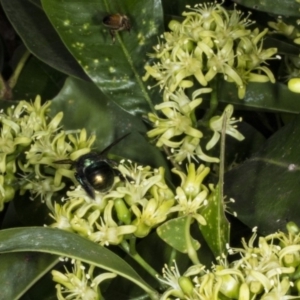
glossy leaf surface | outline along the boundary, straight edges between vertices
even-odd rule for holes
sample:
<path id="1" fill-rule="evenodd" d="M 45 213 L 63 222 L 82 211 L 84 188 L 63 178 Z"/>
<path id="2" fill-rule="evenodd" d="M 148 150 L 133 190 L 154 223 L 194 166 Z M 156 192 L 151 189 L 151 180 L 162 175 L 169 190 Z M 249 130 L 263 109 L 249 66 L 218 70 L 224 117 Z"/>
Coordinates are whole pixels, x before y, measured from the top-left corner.
<path id="1" fill-rule="evenodd" d="M 120 2 L 107 0 L 99 1 L 94 0 L 78 1 L 68 0 L 64 1 L 54 0 L 42 0 L 43 8 L 66 46 L 80 64 L 85 72 L 102 91 L 107 96 L 124 109 L 134 114 L 151 110 L 154 96 L 150 94 L 146 84 L 141 79 L 145 72 L 144 68 L 147 58 L 146 53 L 153 52 L 152 48 L 157 42 L 157 37 L 162 31 L 162 10 L 159 0 L 125 0 Z M 116 40 L 114 44 L 109 33 L 102 23 L 103 17 L 117 13 L 129 15 L 132 26 L 131 32 L 121 32 L 116 35 Z"/>
<path id="2" fill-rule="evenodd" d="M 28 49 L 36 56 L 40 59 L 54 68 L 64 73 L 80 78 L 87 79 L 87 77 L 76 61 L 68 51 L 53 28 L 43 10 L 29 1 L 27 0 L 1 0 L 1 3 L 5 12 L 13 26 L 21 38 Z"/>
<path id="3" fill-rule="evenodd" d="M 14 99 L 23 100 L 34 100 L 38 93 L 44 100 L 51 99 L 58 93 L 62 86 L 65 78 L 65 74 L 59 72 L 48 65 L 39 60 L 35 57 L 31 56 L 28 60 L 23 69 L 19 77 L 16 85 L 13 89 L 13 95 Z"/>
<path id="4" fill-rule="evenodd" d="M 246 94 L 244 99 L 238 99 L 237 90 L 234 88 L 234 84 L 220 81 L 218 88 L 219 101 L 233 104 L 240 109 L 247 108 L 264 110 L 271 111 L 283 112 L 300 113 L 300 99 L 299 94 L 294 93 L 289 90 L 285 84 L 279 83 L 273 84 L 269 82 L 265 83 L 249 83 L 247 86 Z"/>
<path id="5" fill-rule="evenodd" d="M 0 255 L 0 281 L 2 284 L 1 290 L 0 299 L 17 299 L 21 296 L 48 271 L 55 266 L 58 261 L 58 257 L 49 254 L 28 252 L 24 252 L 22 253 L 6 253 Z"/>
<path id="6" fill-rule="evenodd" d="M 132 133 L 113 148 L 111 152 L 116 154 L 121 157 L 131 159 L 136 162 L 153 166 L 166 166 L 166 162 L 159 150 L 148 142 L 146 135 L 147 129 L 140 116 L 133 116 L 123 110 L 114 103 L 110 101 L 93 83 L 89 83 L 72 78 L 68 78 L 61 92 L 53 99 L 51 107 L 51 114 L 53 116 L 60 111 L 64 111 L 63 125 L 66 130 L 72 130 L 86 128 L 88 134 L 96 134 L 97 138 L 93 149 L 100 151 L 113 142 L 113 141 L 129 132 Z"/>
<path id="7" fill-rule="evenodd" d="M 252 9 L 268 12 L 269 13 L 287 16 L 295 16 L 299 17 L 300 16 L 299 7 L 300 9 L 300 4 L 298 3 L 294 0 L 274 0 L 270 1 L 260 0 L 234 0 L 234 2 Z"/>
<path id="8" fill-rule="evenodd" d="M 300 195 L 299 183 L 300 171 L 299 167 L 300 163 L 300 158 L 299 154 L 300 150 L 299 138 L 300 134 L 300 119 L 299 115 L 294 121 L 284 127 L 272 136 L 258 152 L 248 160 L 236 168 L 228 172 L 225 176 L 225 195 L 229 198 L 235 198 L 235 203 L 229 206 L 237 212 L 238 218 L 244 223 L 250 227 L 258 226 L 259 233 L 267 234 L 279 230 L 284 230 L 287 221 L 293 221 L 300 224 L 300 219 L 299 215 L 300 205 L 299 199 Z"/>
<path id="9" fill-rule="evenodd" d="M 56 229 L 39 227 L 29 227 L 25 228 L 17 228 L 4 230 L 0 231 L 0 253 L 31 251 L 51 253 L 60 256 L 74 258 L 84 262 L 88 263 L 117 274 L 130 280 L 146 291 L 151 292 L 151 288 L 140 277 L 127 263 L 118 256 L 109 250 L 75 234 Z"/>

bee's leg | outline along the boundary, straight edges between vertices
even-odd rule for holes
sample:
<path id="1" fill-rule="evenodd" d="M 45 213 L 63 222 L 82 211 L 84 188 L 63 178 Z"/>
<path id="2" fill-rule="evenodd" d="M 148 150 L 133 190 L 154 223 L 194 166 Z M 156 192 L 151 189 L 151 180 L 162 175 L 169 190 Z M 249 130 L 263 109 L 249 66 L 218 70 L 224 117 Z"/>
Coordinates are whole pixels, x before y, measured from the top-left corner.
<path id="1" fill-rule="evenodd" d="M 77 173 L 76 171 L 75 176 L 76 180 L 77 180 L 88 195 L 93 199 L 95 199 L 95 192 L 93 188 L 85 177 L 85 176 L 84 172 L 80 172 Z"/>
<path id="2" fill-rule="evenodd" d="M 115 42 L 115 39 L 116 31 L 112 29 L 110 30 L 109 31 L 112 38 L 112 44 L 116 43 Z"/>

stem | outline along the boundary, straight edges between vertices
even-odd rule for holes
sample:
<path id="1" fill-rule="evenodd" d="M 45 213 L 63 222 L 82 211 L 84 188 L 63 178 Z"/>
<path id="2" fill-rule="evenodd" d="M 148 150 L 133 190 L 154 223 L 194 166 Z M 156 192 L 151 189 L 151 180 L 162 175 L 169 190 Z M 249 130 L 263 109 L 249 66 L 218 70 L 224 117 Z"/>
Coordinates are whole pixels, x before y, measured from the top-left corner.
<path id="1" fill-rule="evenodd" d="M 175 259 L 177 255 L 177 251 L 173 248 L 172 248 L 169 258 L 168 266 L 169 265 L 170 266 Z"/>
<path id="2" fill-rule="evenodd" d="M 130 239 L 130 243 L 128 246 L 128 243 L 123 241 L 121 245 L 122 249 L 132 258 L 141 266 L 154 278 L 157 280 L 159 276 L 158 275 L 157 271 L 150 266 L 139 254 L 136 250 L 136 239 L 137 238 L 133 237 Z"/>
<path id="3" fill-rule="evenodd" d="M 8 81 L 8 86 L 13 89 L 16 84 L 19 76 L 26 62 L 30 55 L 30 53 L 27 49 L 21 58 L 17 66 L 12 75 Z"/>
<path id="4" fill-rule="evenodd" d="M 194 247 L 193 248 L 192 239 L 190 233 L 190 228 L 192 219 L 192 215 L 188 215 L 185 225 L 185 236 L 187 249 L 187 253 L 189 257 L 193 263 L 194 265 L 200 264 L 200 262 L 198 258 L 197 253 Z"/>
<path id="5" fill-rule="evenodd" d="M 224 117 L 222 125 L 221 139 L 220 148 L 220 154 L 219 173 L 219 183 L 218 181 L 219 187 L 219 196 L 223 204 L 224 195 L 224 191 L 223 190 L 224 186 L 224 182 L 225 162 L 225 148 L 226 132 L 227 118 L 227 114 L 225 110 L 224 115 Z"/>
<path id="6" fill-rule="evenodd" d="M 207 110 L 204 116 L 201 121 L 201 123 L 205 123 L 209 121 L 209 120 L 214 114 L 216 110 L 218 105 L 217 88 L 217 80 L 215 77 L 211 82 L 210 86 L 211 86 L 212 89 L 210 101 L 210 106 L 209 110 Z"/>
<path id="7" fill-rule="evenodd" d="M 143 260 L 141 256 L 136 252 L 135 247 L 135 238 L 130 239 L 130 245 L 125 241 L 122 242 L 120 246 L 125 252 L 137 262 L 147 271 L 152 275 L 154 271 L 155 275 L 157 272 Z M 148 285 L 142 284 L 138 284 L 140 288 L 141 288 L 148 294 L 148 298 L 150 297 L 151 300 L 158 300 L 159 298 L 158 292 L 154 289 L 152 288 Z M 149 269 L 153 269 L 150 273 Z M 157 279 L 156 275 L 155 277 L 154 275 L 155 279 Z"/>

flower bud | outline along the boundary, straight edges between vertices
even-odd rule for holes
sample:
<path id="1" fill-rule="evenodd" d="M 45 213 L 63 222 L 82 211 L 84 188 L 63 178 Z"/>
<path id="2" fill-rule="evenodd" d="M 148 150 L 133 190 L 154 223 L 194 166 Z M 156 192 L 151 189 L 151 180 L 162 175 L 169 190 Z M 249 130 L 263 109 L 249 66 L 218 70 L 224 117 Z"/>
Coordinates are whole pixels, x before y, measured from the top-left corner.
<path id="1" fill-rule="evenodd" d="M 190 278 L 185 276 L 181 276 L 178 280 L 179 285 L 184 294 L 190 297 L 193 295 L 194 286 Z"/>
<path id="2" fill-rule="evenodd" d="M 249 285 L 248 287 L 247 283 L 242 283 L 240 287 L 239 294 L 239 295 L 238 299 L 241 300 L 250 300 L 250 294 Z"/>
<path id="3" fill-rule="evenodd" d="M 126 205 L 124 201 L 124 200 L 119 198 L 114 200 L 114 206 L 117 213 L 117 217 L 119 221 L 123 222 L 124 224 L 129 225 L 131 222 L 131 213 L 127 206 Z"/>
<path id="4" fill-rule="evenodd" d="M 142 238 L 148 235 L 151 229 L 152 228 L 148 226 L 142 222 L 137 218 L 131 224 L 136 226 L 136 231 L 133 233 L 136 237 L 141 238 Z"/>
<path id="5" fill-rule="evenodd" d="M 180 29 L 181 23 L 175 20 L 171 20 L 168 25 L 168 28 L 172 31 L 178 31 L 179 27 Z"/>
<path id="6" fill-rule="evenodd" d="M 289 90 L 295 93 L 300 93 L 300 78 L 293 78 L 288 81 L 288 86 Z"/>
<path id="7" fill-rule="evenodd" d="M 299 232 L 299 227 L 293 222 L 288 222 L 286 226 L 287 229 L 290 234 L 298 234 Z"/>
<path id="8" fill-rule="evenodd" d="M 238 298 L 239 294 L 239 282 L 231 275 L 228 274 L 226 275 L 221 276 L 222 282 L 221 286 L 220 287 L 220 292 L 227 297 L 231 299 L 240 299 Z"/>
<path id="9" fill-rule="evenodd" d="M 285 267 L 296 267 L 300 265 L 300 256 L 299 251 L 295 252 L 286 254 L 283 258 L 283 262 Z"/>

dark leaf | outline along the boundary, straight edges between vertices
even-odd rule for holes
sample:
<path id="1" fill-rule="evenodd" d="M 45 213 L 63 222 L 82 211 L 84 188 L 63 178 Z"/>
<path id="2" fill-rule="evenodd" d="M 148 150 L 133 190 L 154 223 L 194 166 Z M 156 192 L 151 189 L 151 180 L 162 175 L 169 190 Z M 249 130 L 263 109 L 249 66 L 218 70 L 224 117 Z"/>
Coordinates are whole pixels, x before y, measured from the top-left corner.
<path id="1" fill-rule="evenodd" d="M 43 253 L 23 252 L 21 253 L 6 253 L 0 255 L 0 280 L 2 283 L 0 299 L 17 299 L 25 293 L 35 283 L 47 272 L 57 264 L 58 260 L 57 256 L 52 255 Z"/>
<path id="2" fill-rule="evenodd" d="M 235 2 L 239 4 L 247 7 L 253 9 L 279 15 L 300 17 L 300 11 L 299 13 L 300 4 L 298 3 L 294 0 L 274 0 L 270 1 L 260 0 L 232 0 Z"/>
<path id="3" fill-rule="evenodd" d="M 40 95 L 44 100 L 52 99 L 59 91 L 64 83 L 65 75 L 59 72 L 48 65 L 39 60 L 35 57 L 31 56 L 26 64 L 23 69 L 19 77 L 16 85 L 13 89 L 13 99 L 24 100 L 24 99 L 31 100 L 35 100 L 36 95 Z"/>
<path id="4" fill-rule="evenodd" d="M 66 48 L 53 28 L 43 10 L 38 7 L 27 0 L 2 0 L 1 3 L 8 18 L 30 52 L 31 52 L 45 63 L 62 72 L 83 79 L 87 79 L 87 77 L 79 65 Z"/>
<path id="5" fill-rule="evenodd" d="M 273 84 L 269 82 L 265 83 L 249 83 L 247 86 L 246 94 L 244 99 L 240 100 L 237 95 L 237 90 L 233 87 L 236 86 L 232 83 L 228 83 L 223 81 L 220 81 L 218 88 L 219 101 L 234 104 L 239 109 L 251 109 L 278 112 L 283 112 L 300 113 L 300 101 L 299 94 L 294 93 L 290 91 L 286 85 L 281 83 L 277 83 Z"/>
<path id="6" fill-rule="evenodd" d="M 268 234 L 279 229 L 284 230 L 287 221 L 293 221 L 300 224 L 300 218 L 299 214 L 300 206 L 300 191 L 299 187 L 300 179 L 300 173 L 299 168 L 300 162 L 299 147 L 300 125 L 299 115 L 294 121 L 284 127 L 272 136 L 265 144 L 258 153 L 236 168 L 228 172 L 225 177 L 225 195 L 230 198 L 234 198 L 236 202 L 231 207 L 237 214 L 239 219 L 244 223 L 250 227 L 258 226 L 259 231 L 264 234 Z"/>
<path id="7" fill-rule="evenodd" d="M 112 102 L 108 100 L 94 84 L 74 79 L 74 78 L 67 79 L 63 88 L 58 96 L 53 101 L 52 106 L 52 116 L 60 111 L 64 112 L 63 124 L 65 129 L 77 129 L 86 128 L 89 134 L 96 133 L 97 139 L 94 146 L 99 152 L 119 137 L 123 136 L 130 131 L 132 133 L 117 145 L 113 147 L 112 152 L 124 158 L 131 159 L 136 162 L 157 167 L 160 166 L 166 166 L 166 162 L 163 156 L 158 149 L 149 143 L 146 137 L 147 128 L 139 116 L 134 116 L 126 112 Z"/>
<path id="8" fill-rule="evenodd" d="M 38 252 L 44 252 L 64 257 L 68 257 L 76 259 L 117 274 L 133 282 L 144 290 L 150 294 L 153 294 L 153 290 L 127 263 L 118 256 L 109 250 L 86 239 L 75 234 L 56 229 L 41 227 L 28 227 L 24 228 L 20 228 L 8 229 L 0 231 L 0 253 L 29 251 Z"/>

